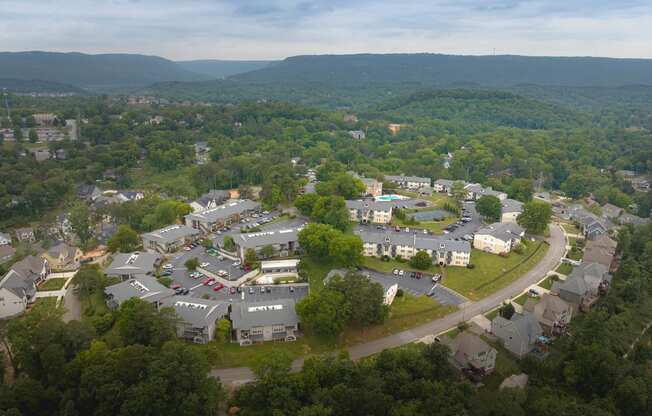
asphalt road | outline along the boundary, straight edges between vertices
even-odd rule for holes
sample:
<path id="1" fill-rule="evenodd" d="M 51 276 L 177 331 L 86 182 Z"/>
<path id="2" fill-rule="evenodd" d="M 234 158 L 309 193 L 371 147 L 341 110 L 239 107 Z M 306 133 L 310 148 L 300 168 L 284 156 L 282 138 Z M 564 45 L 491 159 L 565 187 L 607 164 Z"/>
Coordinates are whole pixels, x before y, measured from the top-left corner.
<path id="1" fill-rule="evenodd" d="M 506 287 L 476 302 L 468 302 L 462 305 L 458 311 L 414 328 L 369 342 L 353 346 L 348 348 L 350 359 L 357 360 L 377 353 L 388 348 L 393 348 L 413 342 L 428 335 L 438 334 L 456 326 L 460 322 L 468 320 L 476 315 L 484 313 L 500 305 L 503 301 L 524 291 L 530 286 L 536 283 L 551 270 L 555 269 L 559 263 L 565 251 L 565 239 L 564 234 L 560 227 L 556 225 L 550 226 L 551 234 L 547 240 L 550 244 L 550 248 L 543 259 L 526 274 Z M 237 367 L 239 368 L 215 369 L 211 371 L 212 375 L 220 378 L 224 384 L 233 385 L 238 385 L 254 380 L 254 375 L 248 367 Z M 295 370 L 300 369 L 303 363 L 303 359 L 296 359 L 291 366 Z"/>

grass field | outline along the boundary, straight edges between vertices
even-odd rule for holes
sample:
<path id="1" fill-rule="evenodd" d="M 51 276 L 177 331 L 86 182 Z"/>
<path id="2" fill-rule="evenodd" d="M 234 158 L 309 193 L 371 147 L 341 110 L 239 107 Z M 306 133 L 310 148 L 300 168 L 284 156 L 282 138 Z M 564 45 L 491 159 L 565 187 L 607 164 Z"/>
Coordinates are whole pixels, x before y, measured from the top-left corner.
<path id="1" fill-rule="evenodd" d="M 528 298 L 528 295 L 526 294 L 522 294 L 513 300 L 513 302 L 518 304 L 522 306 L 523 305 L 524 305 Z"/>
<path id="2" fill-rule="evenodd" d="M 570 223 L 561 223 L 561 225 L 568 234 L 581 234 L 581 230 L 575 225 Z"/>
<path id="3" fill-rule="evenodd" d="M 553 278 L 549 276 L 548 277 L 539 283 L 538 286 L 543 288 L 546 289 L 550 290 L 554 282 Z"/>
<path id="4" fill-rule="evenodd" d="M 326 261 L 317 261 L 306 256 L 301 259 L 301 268 L 305 271 L 308 276 L 311 290 L 318 290 L 324 286 L 323 281 L 325 277 L 333 268 L 337 268 L 338 266 Z"/>
<path id="5" fill-rule="evenodd" d="M 362 264 L 365 267 L 385 273 L 391 273 L 394 268 L 402 269 L 408 271 L 424 271 L 415 268 L 411 266 L 409 262 L 401 262 L 391 259 L 388 261 L 383 261 L 379 258 L 375 257 L 364 257 Z M 435 273 L 439 273 L 439 267 L 433 265 L 425 272 Z"/>
<path id="6" fill-rule="evenodd" d="M 44 282 L 36 289 L 39 291 L 52 291 L 62 289 L 67 279 L 65 278 L 52 278 L 54 279 L 49 279 Z"/>
<path id="7" fill-rule="evenodd" d="M 437 234 L 442 234 L 445 227 L 452 223 L 457 221 L 458 218 L 453 216 L 454 217 L 449 217 L 441 221 L 420 221 L 417 225 L 408 224 L 406 225 L 404 221 L 394 217 L 392 220 L 391 225 L 393 226 L 397 225 L 403 228 L 406 227 L 421 229 L 426 229 L 431 231 Z"/>
<path id="8" fill-rule="evenodd" d="M 566 256 L 567 258 L 578 261 L 582 259 L 583 255 L 583 254 L 582 250 L 578 249 L 573 250 L 572 248 L 571 250 L 569 250 Z"/>
<path id="9" fill-rule="evenodd" d="M 549 247 L 546 243 L 529 243 L 524 254 L 511 253 L 507 258 L 474 249 L 471 254 L 471 261 L 476 267 L 472 269 L 457 267 L 449 267 L 445 269 L 443 284 L 472 300 L 477 300 L 507 285 L 528 271 L 544 257 Z"/>
<path id="10" fill-rule="evenodd" d="M 573 268 L 573 266 L 569 264 L 565 263 L 562 263 L 555 271 L 558 273 L 566 275 L 570 274 Z"/>

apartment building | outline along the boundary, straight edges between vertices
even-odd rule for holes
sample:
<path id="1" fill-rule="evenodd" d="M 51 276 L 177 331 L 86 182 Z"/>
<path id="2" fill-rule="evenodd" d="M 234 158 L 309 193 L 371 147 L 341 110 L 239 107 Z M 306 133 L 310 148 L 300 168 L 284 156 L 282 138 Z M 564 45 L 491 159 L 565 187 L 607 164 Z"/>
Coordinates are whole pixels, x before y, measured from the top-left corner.
<path id="1" fill-rule="evenodd" d="M 347 200 L 346 203 L 348 209 L 349 209 L 351 221 L 363 223 L 388 224 L 392 218 L 393 202 L 376 201 L 372 199 L 366 199 L 364 200 Z"/>
<path id="2" fill-rule="evenodd" d="M 473 244 L 475 248 L 484 251 L 495 254 L 502 254 L 509 253 L 521 240 L 525 233 L 524 229 L 515 223 L 507 222 L 502 223 L 494 223 L 486 227 L 479 229 L 475 234 Z"/>

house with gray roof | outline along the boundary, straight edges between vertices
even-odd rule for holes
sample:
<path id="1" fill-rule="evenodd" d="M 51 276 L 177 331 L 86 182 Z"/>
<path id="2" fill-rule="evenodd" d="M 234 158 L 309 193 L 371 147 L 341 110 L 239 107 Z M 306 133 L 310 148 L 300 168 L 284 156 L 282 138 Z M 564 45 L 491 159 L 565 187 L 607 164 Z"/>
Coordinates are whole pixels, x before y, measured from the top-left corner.
<path id="1" fill-rule="evenodd" d="M 229 304 L 224 302 L 187 296 L 173 296 L 162 299 L 161 306 L 173 308 L 176 314 L 179 319 L 176 328 L 178 337 L 200 344 L 204 344 L 214 339 L 215 333 L 216 322 L 228 316 L 229 310 Z"/>
<path id="2" fill-rule="evenodd" d="M 641 226 L 646 225 L 650 223 L 650 218 L 644 218 L 625 212 L 616 220 L 621 224 L 630 224 L 634 226 Z"/>
<path id="3" fill-rule="evenodd" d="M 483 375 L 491 374 L 495 368 L 495 364 L 497 355 L 497 351 L 478 336 L 467 331 L 465 331 L 446 344 L 451 351 L 451 356 L 453 364 L 460 369 L 470 369 L 478 371 Z"/>
<path id="4" fill-rule="evenodd" d="M 588 211 L 581 206 L 576 205 L 570 208 L 569 213 L 570 219 L 578 224 L 585 238 L 589 240 L 595 239 L 602 235 L 608 233 L 609 225 L 607 221 Z"/>
<path id="5" fill-rule="evenodd" d="M 583 262 L 590 263 L 597 263 L 601 264 L 607 268 L 610 269 L 616 254 L 617 242 L 608 235 L 604 234 L 593 240 L 587 240 L 584 250 L 583 258 Z"/>
<path id="6" fill-rule="evenodd" d="M 208 234 L 216 231 L 226 226 L 239 221 L 241 219 L 261 210 L 260 203 L 245 199 L 243 200 L 234 200 L 218 206 L 198 212 L 191 213 L 185 216 L 185 222 L 187 226 L 200 231 L 203 234 Z"/>
<path id="7" fill-rule="evenodd" d="M 195 212 L 200 212 L 209 209 L 215 208 L 223 204 L 230 199 L 230 193 L 225 190 L 217 190 L 213 189 L 208 192 L 200 196 L 197 200 L 190 203 L 194 213 Z"/>
<path id="8" fill-rule="evenodd" d="M 36 298 L 36 286 L 44 281 L 50 271 L 49 266 L 46 260 L 33 256 L 29 256 L 14 264 L 8 272 L 4 275 L 0 281 L 0 318 L 5 318 L 15 316 L 24 312 L 28 305 L 34 302 Z"/>
<path id="9" fill-rule="evenodd" d="M 83 255 L 82 251 L 78 248 L 67 244 L 63 242 L 59 242 L 51 247 L 42 254 L 42 257 L 46 259 L 52 269 L 62 271 L 75 270 L 79 268 L 82 255 Z"/>
<path id="10" fill-rule="evenodd" d="M 91 184 L 80 184 L 77 189 L 77 196 L 81 199 L 91 202 L 94 201 L 98 197 L 102 195 L 102 191 L 96 186 Z"/>
<path id="11" fill-rule="evenodd" d="M 466 267 L 470 262 L 471 247 L 468 242 L 449 239 L 441 236 L 412 232 L 385 230 L 356 230 L 355 233 L 363 240 L 363 256 L 378 257 L 388 256 L 394 258 L 399 256 L 405 259 L 410 259 L 420 251 L 424 251 L 431 257 L 434 264 Z"/>
<path id="12" fill-rule="evenodd" d="M 234 341 L 244 345 L 259 342 L 278 340 L 292 341 L 297 339 L 299 327 L 299 318 L 295 310 L 295 299 L 277 299 L 263 302 L 240 302 L 232 305 L 231 317 L 233 336 Z"/>
<path id="13" fill-rule="evenodd" d="M 174 290 L 168 288 L 163 285 L 153 276 L 141 275 L 137 275 L 117 284 L 106 287 L 104 291 L 107 305 L 110 309 L 118 309 L 122 303 L 132 298 L 137 298 L 150 303 L 154 304 L 158 306 L 162 300 L 175 294 Z"/>
<path id="14" fill-rule="evenodd" d="M 363 223 L 387 224 L 392 220 L 393 203 L 386 201 L 376 201 L 373 199 L 366 199 L 362 200 L 347 200 L 346 205 L 349 210 L 351 221 Z"/>
<path id="15" fill-rule="evenodd" d="M 522 358 L 533 350 L 539 338 L 544 333 L 536 317 L 530 313 L 520 314 L 516 313 L 508 320 L 501 316 L 494 318 L 491 323 L 491 332 L 500 340 L 504 347 L 518 358 Z"/>
<path id="16" fill-rule="evenodd" d="M 399 187 L 405 189 L 416 190 L 425 186 L 431 186 L 431 178 L 413 176 L 395 175 L 385 175 L 384 178 L 387 181 L 394 183 Z"/>
<path id="17" fill-rule="evenodd" d="M 275 256 L 287 257 L 300 249 L 298 235 L 303 227 L 294 228 L 271 230 L 266 230 L 250 233 L 242 233 L 233 237 L 239 257 L 244 260 L 247 249 L 253 249 L 259 256 L 264 247 L 268 246 L 272 247 L 274 257 Z"/>
<path id="18" fill-rule="evenodd" d="M 433 189 L 438 192 L 446 193 L 450 193 L 450 191 L 453 185 L 456 181 L 455 180 L 445 179 L 438 179 L 434 181 L 433 185 Z M 462 181 L 465 185 L 466 185 L 466 183 Z"/>
<path id="19" fill-rule="evenodd" d="M 384 291 L 383 298 L 383 303 L 386 305 L 391 305 L 396 296 L 398 289 L 398 284 L 393 281 L 389 282 L 382 280 L 374 280 L 372 281 L 382 286 Z M 339 276 L 345 279 L 349 276 L 350 273 L 357 273 L 357 271 L 350 269 L 333 269 L 328 273 L 324 279 L 324 284 L 330 283 L 328 282 L 336 276 Z M 366 276 L 369 279 L 371 279 L 368 272 L 362 272 L 362 275 Z"/>
<path id="20" fill-rule="evenodd" d="M 382 195 L 383 183 L 375 179 L 362 176 L 353 171 L 346 172 L 351 176 L 360 180 L 365 186 L 365 196 L 369 196 L 374 197 Z"/>
<path id="21" fill-rule="evenodd" d="M 131 253 L 119 253 L 115 254 L 112 262 L 105 272 L 108 276 L 112 276 L 119 277 L 124 280 L 132 278 L 138 275 L 152 275 L 154 274 L 162 259 L 160 254 L 156 252 L 135 252 Z"/>
<path id="22" fill-rule="evenodd" d="M 34 230 L 30 227 L 24 227 L 22 228 L 18 228 L 15 230 L 15 234 L 18 241 L 23 242 L 27 242 L 32 243 L 36 241 Z"/>
<path id="23" fill-rule="evenodd" d="M 365 139 L 366 135 L 364 131 L 360 130 L 352 130 L 347 133 L 353 138 L 357 140 L 361 140 Z"/>
<path id="24" fill-rule="evenodd" d="M 612 220 L 617 218 L 623 213 L 623 209 L 612 204 L 608 203 L 606 203 L 601 207 L 602 211 L 603 217 L 607 219 L 612 219 Z"/>
<path id="25" fill-rule="evenodd" d="M 566 280 L 562 282 L 555 282 L 551 289 L 551 293 L 555 294 L 572 305 L 575 312 L 580 311 L 588 311 L 598 300 L 600 295 L 605 293 L 609 286 L 612 278 L 607 267 L 598 263 L 583 263 L 579 266 L 575 267 Z"/>
<path id="26" fill-rule="evenodd" d="M 471 184 L 466 184 L 465 188 L 467 192 L 467 199 L 476 200 L 483 196 L 494 196 L 502 201 L 507 198 L 507 194 L 503 192 L 494 190 L 492 187 L 485 187 L 480 184 L 476 183 L 469 183 Z"/>
<path id="27" fill-rule="evenodd" d="M 142 235 L 143 247 L 150 252 L 169 253 L 177 251 L 183 246 L 195 241 L 201 233 L 200 231 L 185 225 L 174 224 L 152 232 L 148 233 Z"/>
<path id="28" fill-rule="evenodd" d="M 11 260 L 12 258 L 15 254 L 16 253 L 16 249 L 10 245 L 0 245 L 0 264 L 3 264 Z"/>
<path id="29" fill-rule="evenodd" d="M 529 298 L 523 306 L 523 310 L 531 313 L 536 317 L 544 332 L 548 336 L 559 336 L 564 332 L 570 323 L 573 315 L 573 309 L 572 305 L 557 296 L 547 293 L 542 295 L 540 299 Z"/>
<path id="30" fill-rule="evenodd" d="M 494 223 L 477 231 L 474 236 L 473 244 L 475 248 L 481 250 L 495 254 L 509 253 L 522 239 L 525 233 L 524 229 L 517 224 L 512 222 L 503 222 L 499 223 Z"/>
<path id="31" fill-rule="evenodd" d="M 0 246 L 9 245 L 13 244 L 12 243 L 12 240 L 10 235 L 5 233 L 0 232 Z"/>
<path id="32" fill-rule="evenodd" d="M 518 217 L 523 211 L 523 203 L 519 201 L 512 199 L 508 198 L 503 200 L 501 204 L 501 222 L 507 222 L 516 223 Z"/>

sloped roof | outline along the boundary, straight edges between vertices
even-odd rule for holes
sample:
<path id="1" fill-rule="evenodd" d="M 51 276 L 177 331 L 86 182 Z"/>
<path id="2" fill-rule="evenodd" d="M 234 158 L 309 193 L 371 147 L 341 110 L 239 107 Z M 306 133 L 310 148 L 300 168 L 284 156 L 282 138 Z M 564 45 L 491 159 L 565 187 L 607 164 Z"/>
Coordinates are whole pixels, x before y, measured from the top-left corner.
<path id="1" fill-rule="evenodd" d="M 136 297 L 142 300 L 150 302 L 155 302 L 167 297 L 173 296 L 175 292 L 159 283 L 155 277 L 143 275 L 139 275 L 120 283 L 106 287 L 104 291 L 106 294 L 112 296 L 117 303 L 120 304 L 129 299 Z"/>
<path id="2" fill-rule="evenodd" d="M 158 253 L 144 252 L 134 252 L 132 253 L 120 253 L 115 255 L 111 265 L 107 268 L 106 273 L 109 275 L 124 275 L 147 274 L 153 272 L 155 269 L 155 264 L 162 258 Z"/>
<path id="3" fill-rule="evenodd" d="M 517 224 L 513 223 L 505 222 L 507 223 L 494 223 L 486 227 L 479 229 L 476 233 L 476 235 L 489 235 L 494 237 L 503 241 L 508 241 L 514 238 L 521 238 L 524 234 L 524 229 Z"/>
<path id="4" fill-rule="evenodd" d="M 255 327 L 277 325 L 295 325 L 300 322 L 295 310 L 295 301 L 292 299 L 278 299 L 274 300 L 261 302 L 243 302 L 237 303 L 232 306 L 231 318 L 234 329 L 248 329 Z"/>
<path id="5" fill-rule="evenodd" d="M 459 241 L 438 236 L 420 233 L 397 232 L 390 230 L 356 230 L 355 234 L 361 237 L 364 243 L 379 244 L 389 244 L 412 247 L 421 250 L 448 251 L 470 253 L 472 249 L 468 241 Z"/>

